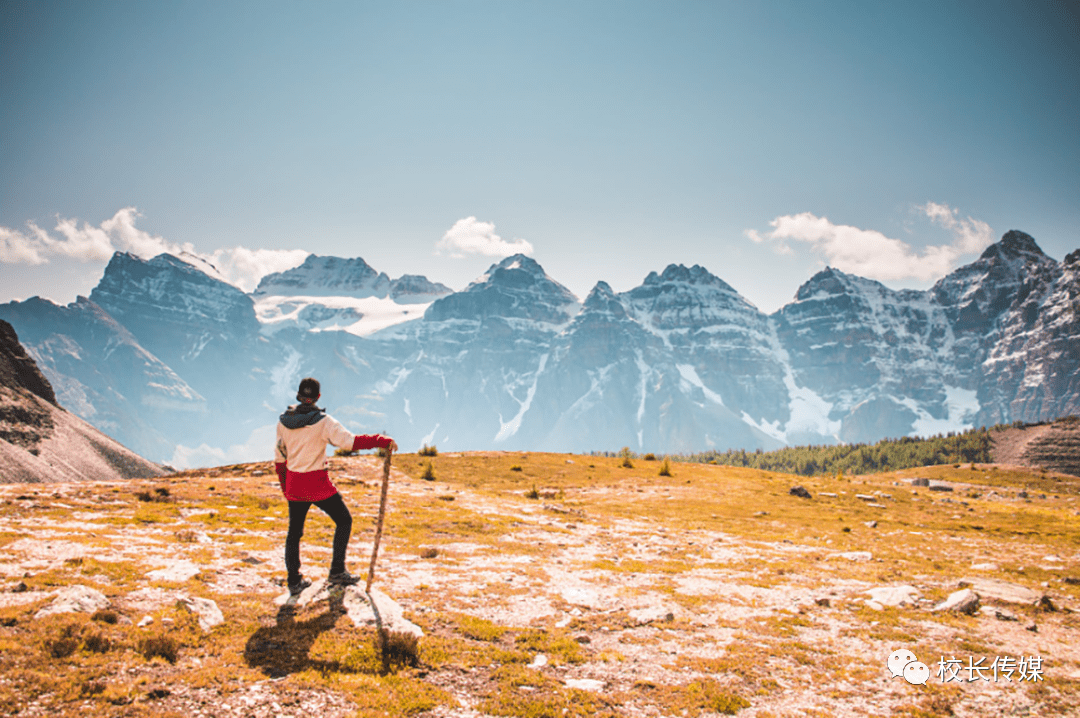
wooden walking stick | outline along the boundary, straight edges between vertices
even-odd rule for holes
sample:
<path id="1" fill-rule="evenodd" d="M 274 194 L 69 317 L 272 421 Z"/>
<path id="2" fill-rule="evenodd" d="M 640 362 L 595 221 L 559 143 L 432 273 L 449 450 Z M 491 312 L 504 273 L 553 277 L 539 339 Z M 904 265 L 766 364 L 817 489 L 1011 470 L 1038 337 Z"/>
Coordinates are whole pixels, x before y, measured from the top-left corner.
<path id="1" fill-rule="evenodd" d="M 383 467 L 383 479 L 381 488 L 380 503 L 375 536 L 365 591 L 370 596 L 370 589 L 373 581 L 379 546 L 383 528 L 387 499 L 392 453 L 392 446 L 386 448 Z"/>

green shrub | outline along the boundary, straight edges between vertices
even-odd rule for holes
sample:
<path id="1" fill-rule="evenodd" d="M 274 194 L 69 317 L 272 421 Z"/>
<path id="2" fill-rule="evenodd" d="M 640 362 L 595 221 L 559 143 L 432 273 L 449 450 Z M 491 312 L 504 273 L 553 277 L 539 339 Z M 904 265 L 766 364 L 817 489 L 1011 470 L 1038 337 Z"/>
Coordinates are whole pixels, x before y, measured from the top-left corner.
<path id="1" fill-rule="evenodd" d="M 436 480 L 436 475 L 431 460 L 425 463 L 423 472 L 420 478 L 427 481 L 432 481 Z"/>
<path id="2" fill-rule="evenodd" d="M 633 468 L 632 457 L 633 459 L 633 454 L 628 447 L 624 447 L 620 450 L 619 455 L 622 459 L 620 466 L 624 468 Z"/>
<path id="3" fill-rule="evenodd" d="M 418 452 L 418 456 L 434 457 L 438 455 L 438 451 L 435 445 L 428 446 L 427 444 L 424 444 Z"/>
<path id="4" fill-rule="evenodd" d="M 670 463 L 669 459 L 665 457 L 658 473 L 661 476 L 668 477 L 672 476 Z"/>

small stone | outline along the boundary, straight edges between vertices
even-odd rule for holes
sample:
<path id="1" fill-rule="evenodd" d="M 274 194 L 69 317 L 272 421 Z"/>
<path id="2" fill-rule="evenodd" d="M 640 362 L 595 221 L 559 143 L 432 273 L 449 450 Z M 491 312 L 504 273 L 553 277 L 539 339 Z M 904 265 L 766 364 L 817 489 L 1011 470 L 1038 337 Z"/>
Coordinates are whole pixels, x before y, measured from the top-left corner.
<path id="1" fill-rule="evenodd" d="M 837 494 L 836 493 L 826 492 L 819 492 L 818 495 L 830 498 L 837 498 Z"/>
<path id="2" fill-rule="evenodd" d="M 137 625 L 139 628 L 143 628 L 152 624 L 154 621 L 153 617 L 149 615 L 146 615 L 139 621 Z"/>
<path id="3" fill-rule="evenodd" d="M 910 585 L 879 587 L 867 590 L 866 593 L 870 594 L 872 600 L 884 606 L 891 606 L 914 605 L 917 601 L 919 597 L 919 593 L 918 589 Z"/>
<path id="4" fill-rule="evenodd" d="M 998 570 L 998 566 L 994 563 L 990 562 L 984 563 L 972 564 L 972 569 L 978 570 L 989 571 L 994 571 Z"/>
<path id="5" fill-rule="evenodd" d="M 80 585 L 73 585 L 57 591 L 54 601 L 50 605 L 43 608 L 34 615 L 35 619 L 54 614 L 80 612 L 92 614 L 109 606 L 110 601 L 103 593 L 95 589 Z"/>
<path id="6" fill-rule="evenodd" d="M 879 523 L 875 520 L 871 520 L 864 523 L 864 525 L 868 527 L 869 528 L 876 528 L 878 524 Z"/>
<path id="7" fill-rule="evenodd" d="M 1025 625 L 1025 630 L 1032 632 L 1037 632 L 1038 628 L 1036 623 L 1033 622 L 1026 626 Z"/>
<path id="8" fill-rule="evenodd" d="M 565 683 L 567 687 L 574 689 L 596 692 L 602 691 L 605 685 L 603 681 L 595 679 L 589 679 L 566 679 Z"/>
<path id="9" fill-rule="evenodd" d="M 591 644 L 591 638 L 586 634 L 580 634 L 576 636 L 574 640 L 580 644 Z"/>
<path id="10" fill-rule="evenodd" d="M 808 490 L 801 486 L 794 486 L 789 489 L 789 494 L 798 497 L 808 499 L 813 498 Z"/>
<path id="11" fill-rule="evenodd" d="M 536 669 L 547 665 L 548 661 L 547 657 L 543 654 L 537 654 L 533 660 L 528 667 Z"/>
<path id="12" fill-rule="evenodd" d="M 933 611 L 950 611 L 967 614 L 973 614 L 978 609 L 980 601 L 979 595 L 970 589 L 963 589 L 950 594 L 946 600 L 934 607 Z"/>
<path id="13" fill-rule="evenodd" d="M 196 615 L 201 629 L 206 633 L 215 626 L 224 623 L 224 617 L 217 604 L 213 600 L 196 597 L 181 596 L 177 601 L 177 607 L 185 609 Z"/>
<path id="14" fill-rule="evenodd" d="M 29 589 L 28 585 L 25 582 L 21 581 L 13 587 L 12 590 L 13 593 L 23 593 L 28 591 Z"/>
<path id="15" fill-rule="evenodd" d="M 828 608 L 831 604 L 829 598 L 824 597 L 815 599 L 815 605 Z"/>
<path id="16" fill-rule="evenodd" d="M 1035 606 L 1040 610 L 1047 612 L 1054 612 L 1057 610 L 1050 598 L 1044 594 L 1035 602 Z"/>

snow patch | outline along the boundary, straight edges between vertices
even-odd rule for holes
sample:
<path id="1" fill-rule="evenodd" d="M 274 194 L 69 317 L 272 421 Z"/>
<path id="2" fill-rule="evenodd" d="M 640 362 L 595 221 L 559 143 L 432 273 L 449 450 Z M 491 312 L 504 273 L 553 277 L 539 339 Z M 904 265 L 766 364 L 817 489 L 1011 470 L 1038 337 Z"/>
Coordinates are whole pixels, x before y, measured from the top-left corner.
<path id="1" fill-rule="evenodd" d="M 725 406 L 721 396 L 704 385 L 693 366 L 686 364 L 678 364 L 676 367 L 680 374 L 684 382 L 694 387 L 701 389 L 706 398 L 721 406 Z"/>
<path id="2" fill-rule="evenodd" d="M 912 398 L 893 399 L 911 410 L 917 415 L 909 435 L 927 437 L 952 431 L 961 432 L 973 428 L 973 424 L 968 422 L 981 410 L 976 391 L 957 387 L 945 386 L 947 417 L 943 419 L 935 419 Z"/>
<path id="3" fill-rule="evenodd" d="M 535 394 L 539 377 L 544 371 L 549 356 L 546 352 L 540 358 L 539 365 L 536 371 L 524 401 L 519 401 L 519 409 L 516 415 L 508 422 L 503 423 L 501 414 L 499 415 L 500 429 L 494 438 L 494 442 L 501 442 L 514 435 L 519 429 L 524 415 L 529 409 Z M 512 392 L 507 392 L 517 401 Z"/>
<path id="4" fill-rule="evenodd" d="M 786 443 L 786 435 L 779 420 L 775 420 L 772 422 L 767 422 L 763 419 L 759 421 L 755 421 L 746 411 L 742 411 L 741 418 L 743 422 L 769 436 L 776 439 L 782 443 Z"/>
<path id="5" fill-rule="evenodd" d="M 432 302 L 422 303 L 399 303 L 389 297 L 307 296 L 287 296 L 276 295 L 256 298 L 255 310 L 264 334 L 271 335 L 287 327 L 292 327 L 313 331 L 344 331 L 357 336 L 365 337 L 387 328 L 421 318 Z M 300 315 L 306 309 L 313 306 L 326 308 L 331 316 L 325 320 L 312 322 L 304 320 Z"/>

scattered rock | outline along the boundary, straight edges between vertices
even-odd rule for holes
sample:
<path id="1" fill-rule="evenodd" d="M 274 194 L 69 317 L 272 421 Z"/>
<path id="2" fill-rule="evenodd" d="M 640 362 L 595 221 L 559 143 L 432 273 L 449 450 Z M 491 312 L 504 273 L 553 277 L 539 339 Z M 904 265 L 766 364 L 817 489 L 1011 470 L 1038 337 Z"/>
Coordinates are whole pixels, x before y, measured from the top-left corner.
<path id="1" fill-rule="evenodd" d="M 110 601 L 103 593 L 95 589 L 81 585 L 75 585 L 58 590 L 53 602 L 36 613 L 34 617 L 36 619 L 49 615 L 63 613 L 82 612 L 92 614 L 109 606 Z"/>
<path id="2" fill-rule="evenodd" d="M 547 665 L 548 661 L 547 657 L 543 654 L 537 654 L 533 660 L 527 667 L 537 669 Z"/>
<path id="3" fill-rule="evenodd" d="M 963 589 L 950 594 L 946 600 L 934 607 L 933 611 L 950 611 L 967 614 L 973 614 L 978 609 L 980 601 L 979 594 L 970 589 Z"/>
<path id="4" fill-rule="evenodd" d="M 1018 619 L 1016 615 L 1003 609 L 986 605 L 980 607 L 979 612 L 984 615 L 996 618 L 997 620 L 1006 621 L 1017 621 Z"/>
<path id="5" fill-rule="evenodd" d="M 565 602 L 572 605 L 596 609 L 601 607 L 601 600 L 598 592 L 592 589 L 587 588 L 570 586 L 561 589 L 560 595 Z"/>
<path id="6" fill-rule="evenodd" d="M 1055 612 L 1057 609 L 1049 597 L 1043 594 L 1035 603 L 1035 606 L 1039 609 L 1045 612 Z"/>
<path id="7" fill-rule="evenodd" d="M 177 607 L 185 609 L 193 613 L 198 617 L 200 627 L 205 633 L 224 622 L 224 616 L 214 600 L 196 597 L 180 596 L 177 601 Z"/>
<path id="8" fill-rule="evenodd" d="M 930 491 L 941 492 L 951 492 L 955 490 L 951 485 L 940 483 L 933 483 L 928 486 Z"/>
<path id="9" fill-rule="evenodd" d="M 665 607 L 659 606 L 634 609 L 628 612 L 628 616 L 640 625 L 662 621 L 669 622 L 674 620 L 674 613 Z"/>
<path id="10" fill-rule="evenodd" d="M 580 644 L 591 644 L 591 639 L 588 634 L 582 634 L 577 635 L 573 639 Z"/>
<path id="11" fill-rule="evenodd" d="M 972 564 L 972 569 L 978 570 L 991 571 L 995 571 L 999 568 L 997 564 L 991 562 Z"/>
<path id="12" fill-rule="evenodd" d="M 351 586 L 344 589 L 343 606 L 356 627 L 377 626 L 376 611 L 384 629 L 388 631 L 410 634 L 418 638 L 424 637 L 423 629 L 404 618 L 402 607 L 385 594 L 377 589 L 372 589 L 369 598 L 360 586 Z"/>
<path id="13" fill-rule="evenodd" d="M 925 478 L 913 478 L 910 482 L 912 486 L 929 487 L 930 483 L 929 479 Z"/>
<path id="14" fill-rule="evenodd" d="M 872 600 L 877 602 L 883 606 L 890 606 L 913 605 L 917 602 L 920 594 L 917 588 L 909 585 L 878 587 L 867 590 L 866 593 L 870 594 Z"/>
<path id="15" fill-rule="evenodd" d="M 182 583 L 199 574 L 201 570 L 200 567 L 189 561 L 178 561 L 164 568 L 151 571 L 145 574 L 147 578 L 155 580 Z"/>
<path id="16" fill-rule="evenodd" d="M 1023 586 L 995 579 L 983 578 L 964 578 L 957 583 L 961 587 L 969 587 L 983 597 L 1009 603 L 1033 605 L 1041 598 L 1041 594 Z"/>
<path id="17" fill-rule="evenodd" d="M 1038 630 L 1037 624 L 1033 622 L 1029 623 L 1026 627 L 1025 625 L 1025 630 L 1032 632 L 1037 632 Z"/>
<path id="18" fill-rule="evenodd" d="M 1027 491 L 1022 491 L 1018 492 L 1017 497 L 1021 499 L 1027 499 L 1029 495 Z"/>
<path id="19" fill-rule="evenodd" d="M 875 502 L 868 502 L 867 506 L 875 508 L 883 508 L 881 509 L 887 508 L 886 506 Z"/>
<path id="20" fill-rule="evenodd" d="M 836 493 L 826 492 L 819 492 L 818 495 L 821 496 L 832 498 L 837 498 L 837 494 Z"/>
<path id="21" fill-rule="evenodd" d="M 829 608 L 831 604 L 830 599 L 826 597 L 821 597 L 823 598 L 818 598 L 813 602 L 818 606 Z"/>
<path id="22" fill-rule="evenodd" d="M 138 622 L 137 627 L 142 628 L 146 627 L 152 624 L 154 620 L 152 616 L 146 615 Z"/>
<path id="23" fill-rule="evenodd" d="M 868 527 L 869 528 L 876 528 L 878 524 L 879 523 L 875 520 L 871 520 L 864 523 L 864 525 Z"/>
<path id="24" fill-rule="evenodd" d="M 801 486 L 794 486 L 789 489 L 789 494 L 793 496 L 808 499 L 813 498 L 808 490 Z"/>
<path id="25" fill-rule="evenodd" d="M 598 692 L 602 691 L 605 685 L 603 680 L 587 679 L 565 679 L 565 685 L 570 688 L 594 692 Z"/>
<path id="26" fill-rule="evenodd" d="M 20 581 L 10 590 L 14 593 L 23 593 L 28 591 L 29 589 L 28 585 L 24 582 Z"/>
<path id="27" fill-rule="evenodd" d="M 836 553 L 836 556 L 852 561 L 868 561 L 872 559 L 872 554 L 867 551 L 857 551 L 853 552 Z"/>
<path id="28" fill-rule="evenodd" d="M 877 497 L 872 495 L 862 494 L 856 494 L 855 497 L 861 500 L 871 502 L 876 501 Z"/>

